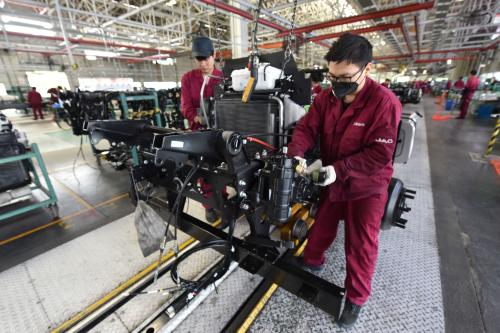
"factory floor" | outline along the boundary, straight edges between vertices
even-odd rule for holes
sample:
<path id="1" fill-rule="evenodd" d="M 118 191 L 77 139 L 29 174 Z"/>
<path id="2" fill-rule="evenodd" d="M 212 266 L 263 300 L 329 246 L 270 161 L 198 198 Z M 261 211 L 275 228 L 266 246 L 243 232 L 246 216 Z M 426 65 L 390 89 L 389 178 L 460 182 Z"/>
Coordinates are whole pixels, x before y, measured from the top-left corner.
<path id="1" fill-rule="evenodd" d="M 102 167 L 98 167 L 86 137 L 83 141 L 82 148 L 85 159 L 79 154 L 81 137 L 75 137 L 70 129 L 61 130 L 48 114 L 45 120 L 34 121 L 31 117 L 25 117 L 17 113 L 6 113 L 16 129 L 27 134 L 29 142 L 38 144 L 57 195 L 60 219 L 54 220 L 48 209 L 41 208 L 0 222 L 0 272 L 20 263 L 133 212 L 133 208 L 128 198 L 129 178 L 127 171 L 116 171 L 106 162 L 102 162 Z M 0 213 L 26 205 L 26 201 L 14 205 L 0 208 Z"/>
<path id="2" fill-rule="evenodd" d="M 498 217 L 500 213 L 500 176 L 488 161 L 474 161 L 469 153 L 482 153 L 485 149 L 495 123 L 494 119 L 433 120 L 433 115 L 440 109 L 434 98 L 426 97 L 419 105 L 406 105 L 405 109 L 417 110 L 424 113 L 422 126 L 427 140 L 420 141 L 425 147 L 415 146 L 415 154 L 407 166 L 397 167 L 396 174 L 404 178 L 406 185 L 418 190 L 408 230 L 392 230 L 381 234 L 382 249 L 375 279 L 374 294 L 365 308 L 357 331 L 431 331 L 466 332 L 495 332 L 500 326 L 500 260 L 500 226 Z M 16 128 L 27 133 L 29 141 L 39 144 L 59 199 L 60 219 L 54 221 L 47 210 L 41 209 L 0 222 L 0 272 L 9 271 L 16 266 L 82 236 L 129 215 L 134 210 L 128 199 L 129 179 L 126 171 L 116 171 L 104 162 L 98 168 L 86 141 L 81 145 L 87 160 L 75 159 L 80 148 L 80 138 L 60 129 L 52 120 L 36 121 L 18 116 L 12 119 Z M 298 331 L 311 325 L 319 331 L 332 331 L 334 326 L 315 309 L 299 304 L 285 292 L 277 293 L 253 325 L 250 331 Z M 342 284 L 342 272 L 337 269 L 330 278 Z M 337 241 L 330 253 L 342 256 L 341 247 Z M 281 307 L 291 301 L 300 305 L 287 311 Z M 491 154 L 500 156 L 500 142 Z M 414 263 L 421 266 L 405 268 L 405 263 Z M 392 285 L 391 279 L 405 279 Z M 339 259 L 331 260 L 332 270 Z M 415 294 L 406 295 L 414 286 Z M 303 318 L 303 324 L 294 321 Z M 183 328 L 190 327 L 187 320 Z"/>

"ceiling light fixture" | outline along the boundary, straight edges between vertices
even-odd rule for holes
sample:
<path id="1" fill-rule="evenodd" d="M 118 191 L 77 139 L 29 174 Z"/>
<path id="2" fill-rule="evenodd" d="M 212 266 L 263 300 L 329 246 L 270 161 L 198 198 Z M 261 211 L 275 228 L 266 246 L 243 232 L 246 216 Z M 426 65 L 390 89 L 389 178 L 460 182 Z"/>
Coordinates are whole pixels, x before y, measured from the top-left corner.
<path id="1" fill-rule="evenodd" d="M 10 24 L 5 24 L 4 27 L 6 31 L 19 33 L 35 35 L 38 35 L 50 37 L 56 36 L 56 35 L 55 31 L 37 28 Z"/>
<path id="2" fill-rule="evenodd" d="M 53 24 L 48 22 L 37 20 L 18 17 L 7 15 L 2 15 L 1 18 L 2 22 L 7 23 L 12 22 L 17 23 L 21 23 L 30 25 L 39 26 L 46 29 L 53 29 Z"/>
<path id="3" fill-rule="evenodd" d="M 102 57 L 111 58 L 120 56 L 120 54 L 115 52 L 107 51 L 96 50 L 92 50 L 86 49 L 88 50 L 83 50 L 85 55 L 88 56 Z"/>

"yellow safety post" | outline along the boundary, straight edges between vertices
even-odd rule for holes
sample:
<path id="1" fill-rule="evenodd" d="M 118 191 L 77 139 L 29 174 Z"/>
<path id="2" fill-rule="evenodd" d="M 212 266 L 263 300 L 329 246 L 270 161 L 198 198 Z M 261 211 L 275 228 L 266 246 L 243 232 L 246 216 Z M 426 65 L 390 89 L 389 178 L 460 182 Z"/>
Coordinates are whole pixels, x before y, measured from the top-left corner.
<path id="1" fill-rule="evenodd" d="M 498 137 L 500 133 L 500 115 L 497 119 L 495 127 L 490 139 L 488 146 L 484 154 L 484 157 L 488 156 L 492 151 Z"/>

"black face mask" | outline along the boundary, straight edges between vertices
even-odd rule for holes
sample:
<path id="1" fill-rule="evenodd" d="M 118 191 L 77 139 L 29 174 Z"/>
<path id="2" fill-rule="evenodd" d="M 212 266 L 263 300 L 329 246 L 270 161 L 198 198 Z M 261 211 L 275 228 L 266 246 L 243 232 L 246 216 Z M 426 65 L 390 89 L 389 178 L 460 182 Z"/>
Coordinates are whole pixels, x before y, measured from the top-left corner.
<path id="1" fill-rule="evenodd" d="M 346 96 L 347 95 L 351 94 L 357 90 L 359 85 L 357 82 L 331 82 L 332 86 L 332 91 L 334 95 L 335 96 L 340 99 Z"/>
<path id="2" fill-rule="evenodd" d="M 366 67 L 366 65 L 362 67 L 361 67 L 358 72 L 357 72 L 351 77 L 350 77 L 348 82 L 340 82 L 336 80 L 330 80 L 330 81 L 332 85 L 332 91 L 334 95 L 335 96 L 340 99 L 341 99 L 347 95 L 354 93 L 358 88 L 359 86 L 360 85 L 356 82 L 361 78 L 361 74 Z M 357 76 L 357 79 L 354 81 L 352 81 L 352 78 Z"/>

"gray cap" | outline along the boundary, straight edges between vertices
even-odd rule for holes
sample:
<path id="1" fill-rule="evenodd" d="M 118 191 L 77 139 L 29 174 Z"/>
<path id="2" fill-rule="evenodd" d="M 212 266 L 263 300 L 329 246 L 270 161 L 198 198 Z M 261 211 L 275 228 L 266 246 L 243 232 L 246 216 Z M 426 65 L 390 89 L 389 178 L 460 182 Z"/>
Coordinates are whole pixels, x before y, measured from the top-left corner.
<path id="1" fill-rule="evenodd" d="M 209 37 L 196 37 L 193 39 L 192 46 L 192 53 L 193 57 L 207 57 L 211 56 L 214 52 L 214 50 L 212 42 Z"/>

